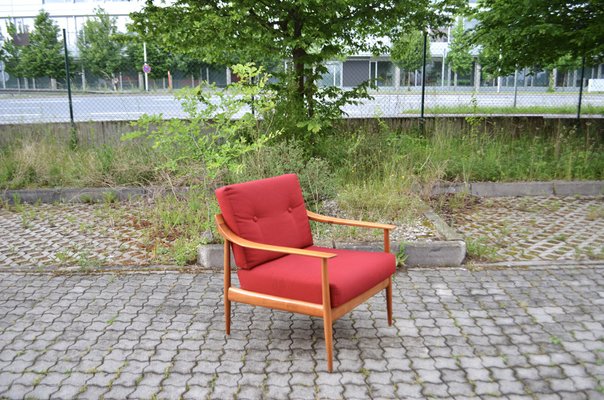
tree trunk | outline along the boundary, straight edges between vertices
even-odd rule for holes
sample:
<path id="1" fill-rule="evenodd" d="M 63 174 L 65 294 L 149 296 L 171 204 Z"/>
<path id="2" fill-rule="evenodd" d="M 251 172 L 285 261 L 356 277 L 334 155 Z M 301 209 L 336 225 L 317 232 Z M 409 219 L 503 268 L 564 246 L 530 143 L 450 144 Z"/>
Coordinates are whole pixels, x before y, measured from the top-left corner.
<path id="1" fill-rule="evenodd" d="M 300 107 L 304 107 L 304 99 L 306 96 L 307 106 L 307 113 L 308 117 L 312 117 L 314 113 L 312 82 L 308 82 L 305 84 L 306 61 L 307 53 L 305 49 L 301 47 L 297 47 L 293 49 L 292 55 L 292 59 L 294 67 L 294 74 L 296 85 L 296 94 L 295 101 L 299 103 Z M 303 25 L 302 21 L 299 17 L 297 12 L 294 12 L 293 18 L 294 30 L 293 35 L 297 42 L 302 36 L 302 29 Z"/>

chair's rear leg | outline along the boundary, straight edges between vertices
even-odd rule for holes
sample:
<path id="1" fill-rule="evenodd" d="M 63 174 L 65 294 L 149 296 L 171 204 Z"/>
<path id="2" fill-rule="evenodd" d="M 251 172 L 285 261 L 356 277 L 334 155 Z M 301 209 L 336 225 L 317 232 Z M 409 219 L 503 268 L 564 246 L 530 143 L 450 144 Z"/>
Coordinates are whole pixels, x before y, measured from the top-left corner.
<path id="1" fill-rule="evenodd" d="M 231 277 L 230 254 L 230 243 L 225 240 L 224 245 L 224 300 L 225 322 L 225 330 L 227 335 L 230 335 L 231 313 L 231 303 L 228 296 L 229 289 L 231 285 Z"/>
<path id="2" fill-rule="evenodd" d="M 226 300 L 225 301 L 224 307 L 225 309 L 225 327 L 226 335 L 230 335 L 230 316 L 231 308 L 230 301 Z"/>
<path id="3" fill-rule="evenodd" d="M 386 293 L 387 311 L 388 325 L 391 326 L 392 324 L 392 276 L 391 278 L 390 276 L 388 285 L 386 288 Z"/>

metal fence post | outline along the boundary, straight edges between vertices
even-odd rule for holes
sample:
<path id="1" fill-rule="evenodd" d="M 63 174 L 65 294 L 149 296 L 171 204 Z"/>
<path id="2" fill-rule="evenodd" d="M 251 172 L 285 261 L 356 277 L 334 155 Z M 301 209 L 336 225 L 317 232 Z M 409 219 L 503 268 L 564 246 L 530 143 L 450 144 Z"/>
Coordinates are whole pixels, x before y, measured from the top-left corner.
<path id="1" fill-rule="evenodd" d="M 427 31 L 424 31 L 423 53 L 422 74 L 422 86 L 421 105 L 420 122 L 423 134 L 425 127 L 424 110 L 425 112 L 425 98 L 426 68 L 427 46 Z"/>
<path id="2" fill-rule="evenodd" d="M 577 124 L 580 124 L 580 120 L 581 110 L 582 100 L 584 81 L 585 67 L 586 59 L 585 54 L 583 54 L 580 81 L 580 87 L 578 103 L 577 114 Z"/>
<path id="3" fill-rule="evenodd" d="M 67 43 L 66 29 L 63 29 L 64 55 L 65 62 L 66 80 L 67 87 L 69 108 L 71 130 L 70 145 L 73 149 L 78 145 L 78 140 L 74 121 L 72 97 L 70 79 L 70 75 L 69 60 L 67 47 Z"/>

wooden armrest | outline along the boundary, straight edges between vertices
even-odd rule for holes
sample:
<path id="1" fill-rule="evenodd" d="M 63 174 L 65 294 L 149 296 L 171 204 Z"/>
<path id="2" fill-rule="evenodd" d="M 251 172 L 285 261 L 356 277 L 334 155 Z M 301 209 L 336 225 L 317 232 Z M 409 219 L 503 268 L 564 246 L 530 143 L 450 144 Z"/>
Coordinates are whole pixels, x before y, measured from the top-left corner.
<path id="1" fill-rule="evenodd" d="M 226 224 L 221 214 L 217 214 L 215 217 L 219 233 L 223 236 L 224 239 L 243 247 L 248 248 L 281 253 L 327 259 L 332 258 L 337 256 L 337 254 L 319 251 L 302 249 L 265 244 L 251 241 L 243 238 L 234 233 Z"/>
<path id="2" fill-rule="evenodd" d="M 307 214 L 310 220 L 325 223 L 345 225 L 358 227 L 373 228 L 389 230 L 393 230 L 397 227 L 394 225 L 368 222 L 353 220 L 344 219 L 333 217 L 321 215 L 308 210 L 307 209 Z"/>

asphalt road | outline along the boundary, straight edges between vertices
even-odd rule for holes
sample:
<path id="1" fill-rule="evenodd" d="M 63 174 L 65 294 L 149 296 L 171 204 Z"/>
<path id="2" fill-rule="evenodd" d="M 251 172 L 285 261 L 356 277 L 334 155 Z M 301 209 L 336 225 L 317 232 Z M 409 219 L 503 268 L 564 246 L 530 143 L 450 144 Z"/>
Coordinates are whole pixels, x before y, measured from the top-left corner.
<path id="1" fill-rule="evenodd" d="M 165 118 L 183 118 L 187 115 L 182 111 L 179 102 L 171 95 L 143 94 L 101 94 L 95 95 L 87 94 L 73 96 L 73 111 L 75 121 L 95 121 L 134 120 L 144 114 L 157 114 L 162 113 Z M 69 122 L 69 109 L 67 96 L 24 94 L 0 94 L 0 124 L 25 123 Z M 363 104 L 346 106 L 344 110 L 351 118 L 380 116 L 385 117 L 396 117 L 420 108 L 421 96 L 415 92 L 399 94 L 376 94 L 373 100 L 367 100 Z M 565 94 L 555 93 L 519 93 L 517 99 L 517 107 L 537 106 L 544 107 L 568 106 L 577 107 L 578 95 L 574 93 Z M 430 107 L 471 106 L 473 97 L 471 93 L 428 93 L 426 97 L 426 112 L 430 113 Z M 514 102 L 514 93 L 482 93 L 475 96 L 476 105 L 488 107 L 512 107 Z M 583 98 L 583 105 L 604 106 L 604 94 L 587 94 Z"/>

